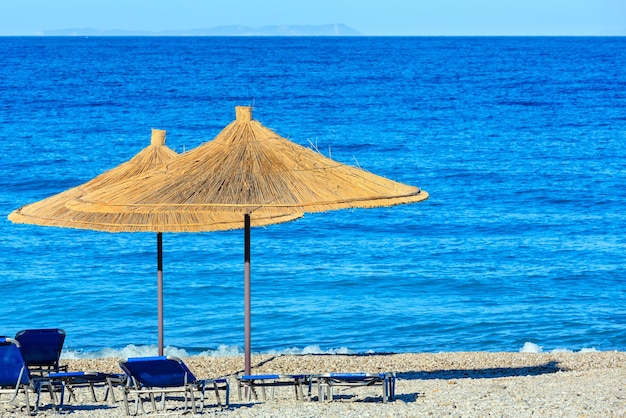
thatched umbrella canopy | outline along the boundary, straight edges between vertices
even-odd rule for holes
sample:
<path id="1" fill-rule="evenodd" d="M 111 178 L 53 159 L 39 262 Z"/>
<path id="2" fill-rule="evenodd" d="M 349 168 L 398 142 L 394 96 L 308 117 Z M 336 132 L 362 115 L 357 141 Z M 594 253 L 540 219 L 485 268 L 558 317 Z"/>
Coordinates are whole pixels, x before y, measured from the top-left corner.
<path id="1" fill-rule="evenodd" d="M 110 232 L 157 232 L 158 326 L 158 346 L 159 354 L 163 354 L 163 276 L 162 253 L 162 232 L 179 232 L 196 231 L 201 227 L 207 230 L 228 230 L 242 227 L 241 216 L 222 212 L 181 214 L 161 212 L 149 215 L 132 213 L 100 213 L 76 211 L 65 206 L 68 202 L 90 193 L 150 171 L 173 160 L 178 154 L 165 145 L 166 130 L 153 129 L 150 144 L 131 159 L 85 183 L 31 204 L 23 206 L 9 214 L 8 219 L 15 223 L 19 223 L 71 228 L 87 229 Z M 300 216 L 292 212 L 288 215 L 256 220 L 256 225 L 263 225 L 288 221 Z"/>
<path id="2" fill-rule="evenodd" d="M 236 107 L 236 119 L 218 134 L 216 138 L 177 158 L 159 169 L 79 197 L 68 203 L 68 207 L 78 211 L 151 216 L 157 213 L 184 216 L 191 214 L 232 213 L 244 220 L 246 239 L 244 271 L 245 281 L 245 353 L 246 357 L 245 372 L 250 373 L 250 302 L 249 227 L 256 219 L 283 215 L 290 212 L 318 212 L 348 208 L 367 208 L 419 202 L 428 198 L 428 193 L 416 187 L 403 184 L 378 176 L 358 168 L 342 164 L 284 138 L 252 119 L 251 107 Z"/>
<path id="3" fill-rule="evenodd" d="M 152 129 L 151 143 L 132 158 L 116 167 L 105 172 L 85 183 L 44 199 L 21 207 L 9 214 L 8 219 L 15 223 L 95 230 L 109 232 L 188 232 L 226 230 L 242 228 L 241 216 L 217 211 L 210 213 L 190 213 L 156 212 L 149 215 L 130 212 L 103 212 L 99 213 L 79 211 L 69 208 L 66 204 L 85 195 L 151 171 L 160 166 L 173 160 L 178 154 L 165 145 L 166 137 L 166 130 Z M 285 210 L 281 215 L 268 218 L 257 217 L 253 226 L 259 226 L 291 220 L 296 216 L 294 210 L 290 210 L 288 216 L 284 216 Z"/>
<path id="4" fill-rule="evenodd" d="M 165 130 L 152 129 L 151 143 L 132 158 L 116 167 L 105 172 L 85 183 L 44 199 L 21 207 L 9 214 L 8 219 L 15 223 L 33 224 L 37 225 L 100 230 L 112 232 L 124 232 L 128 230 L 128 226 L 136 224 L 136 217 L 132 214 L 99 214 L 80 212 L 69 209 L 66 205 L 68 201 L 151 170 L 158 166 L 171 160 L 179 154 L 165 145 L 166 134 Z"/>
<path id="5" fill-rule="evenodd" d="M 65 204 L 70 200 L 130 178 L 150 170 L 175 158 L 178 154 L 165 145 L 166 134 L 165 130 L 152 129 L 151 143 L 128 161 L 121 164 L 116 167 L 105 172 L 85 183 L 39 201 L 21 207 L 9 214 L 8 219 L 15 223 L 33 224 L 37 225 L 96 230 L 112 232 L 119 232 L 132 231 L 136 228 L 137 218 L 134 214 L 116 214 L 106 213 L 100 214 L 80 212 L 69 209 Z M 158 232 L 157 239 L 158 283 L 158 331 L 159 349 L 162 353 L 163 330 L 162 263 L 162 236 Z"/>

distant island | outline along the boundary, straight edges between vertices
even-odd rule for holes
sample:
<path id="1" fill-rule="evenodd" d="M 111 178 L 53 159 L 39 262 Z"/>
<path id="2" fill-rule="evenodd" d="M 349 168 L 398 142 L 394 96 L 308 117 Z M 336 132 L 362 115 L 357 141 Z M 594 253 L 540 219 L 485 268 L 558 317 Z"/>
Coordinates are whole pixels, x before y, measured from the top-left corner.
<path id="1" fill-rule="evenodd" d="M 43 30 L 43 36 L 360 36 L 360 32 L 343 24 L 327 24 L 323 25 L 286 25 L 266 26 L 257 28 L 253 27 L 234 25 L 200 29 L 182 30 L 147 31 L 117 30 L 100 30 L 91 28 L 48 30 Z"/>

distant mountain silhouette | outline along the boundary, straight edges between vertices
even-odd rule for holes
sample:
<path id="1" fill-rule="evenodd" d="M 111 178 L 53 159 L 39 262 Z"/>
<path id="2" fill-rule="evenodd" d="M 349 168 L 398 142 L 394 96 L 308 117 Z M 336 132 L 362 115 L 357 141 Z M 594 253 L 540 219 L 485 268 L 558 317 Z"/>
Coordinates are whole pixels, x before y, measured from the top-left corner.
<path id="1" fill-rule="evenodd" d="M 323 25 L 290 25 L 266 26 L 257 28 L 253 27 L 233 25 L 199 29 L 183 30 L 147 31 L 115 30 L 101 30 L 90 28 L 47 30 L 43 31 L 44 36 L 359 36 L 360 32 L 345 25 L 341 24 L 327 24 Z"/>

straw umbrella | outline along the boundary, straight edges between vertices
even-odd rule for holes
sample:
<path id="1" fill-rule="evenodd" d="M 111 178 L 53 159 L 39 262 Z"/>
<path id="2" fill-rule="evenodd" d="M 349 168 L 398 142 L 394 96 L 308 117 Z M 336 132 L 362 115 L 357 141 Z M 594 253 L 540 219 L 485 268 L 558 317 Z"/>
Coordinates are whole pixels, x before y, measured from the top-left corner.
<path id="1" fill-rule="evenodd" d="M 428 198 L 428 193 L 416 187 L 403 184 L 378 176 L 358 168 L 342 164 L 281 137 L 252 118 L 252 108 L 240 106 L 236 108 L 236 120 L 227 126 L 212 140 L 179 157 L 160 169 L 76 198 L 66 205 L 73 210 L 98 213 L 127 214 L 149 217 L 159 213 L 184 217 L 196 214 L 228 213 L 238 216 L 244 227 L 244 290 L 245 373 L 250 374 L 251 329 L 250 320 L 250 225 L 254 226 L 255 220 L 308 212 L 319 212 L 349 208 L 368 208 L 420 202 Z"/>
<path id="2" fill-rule="evenodd" d="M 67 202 L 84 195 L 142 174 L 173 160 L 178 154 L 165 145 L 166 130 L 152 129 L 151 144 L 128 161 L 100 175 L 85 183 L 34 203 L 23 206 L 9 214 L 8 219 L 15 223 L 95 230 L 110 232 L 157 232 L 158 340 L 158 351 L 162 356 L 164 345 L 163 316 L 163 287 L 162 232 L 177 232 L 196 231 L 200 225 L 209 230 L 227 230 L 241 227 L 240 217 L 217 212 L 209 214 L 196 213 L 186 215 L 182 217 L 172 213 L 158 213 L 148 217 L 132 213 L 93 213 L 74 211 L 66 206 Z M 276 217 L 270 220 L 261 219 L 256 223 L 261 225 L 286 221 L 301 215 L 292 215 L 284 217 Z"/>
<path id="3" fill-rule="evenodd" d="M 8 219 L 15 223 L 33 224 L 37 225 L 100 230 L 113 230 L 110 232 L 122 232 L 135 223 L 133 215 L 100 214 L 96 216 L 92 213 L 76 212 L 66 207 L 66 202 L 77 197 L 132 177 L 150 170 L 175 158 L 178 154 L 165 145 L 166 134 L 165 130 L 152 129 L 151 143 L 128 161 L 100 175 L 85 183 L 34 203 L 23 206 L 9 214 Z M 158 337 L 160 350 L 162 350 L 163 330 L 162 313 L 163 309 L 162 288 L 162 236 L 160 231 L 157 235 L 158 291 Z"/>
<path id="4" fill-rule="evenodd" d="M 117 229 L 111 232 L 122 232 L 126 230 L 124 225 L 133 222 L 133 216 L 126 215 L 124 222 L 120 222 L 119 215 L 109 214 L 97 216 L 87 213 L 74 211 L 66 207 L 66 203 L 75 198 L 127 179 L 150 170 L 175 158 L 178 154 L 165 145 L 166 134 L 165 130 L 152 129 L 151 143 L 132 158 L 116 167 L 105 172 L 85 183 L 44 199 L 21 207 L 9 214 L 8 219 L 15 223 L 74 228 L 108 230 L 104 225 L 109 224 L 117 225 Z"/>

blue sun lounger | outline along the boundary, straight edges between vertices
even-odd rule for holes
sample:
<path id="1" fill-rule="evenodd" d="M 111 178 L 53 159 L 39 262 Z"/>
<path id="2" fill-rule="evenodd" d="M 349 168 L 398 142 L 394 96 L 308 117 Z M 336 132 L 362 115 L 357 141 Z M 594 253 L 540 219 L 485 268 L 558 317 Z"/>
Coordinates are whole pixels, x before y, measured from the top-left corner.
<path id="1" fill-rule="evenodd" d="M 0 402 L 7 403 L 12 402 L 17 398 L 20 393 L 24 394 L 26 406 L 29 413 L 34 414 L 38 413 L 41 391 L 43 387 L 47 387 L 54 403 L 54 391 L 48 379 L 44 378 L 31 378 L 27 365 L 22 355 L 20 348 L 19 342 L 11 338 L 4 337 L 0 337 Z M 31 411 L 30 394 L 37 395 Z"/>
<path id="2" fill-rule="evenodd" d="M 244 396 L 241 392 L 245 392 L 246 401 L 250 401 L 252 396 L 258 399 L 256 388 L 261 388 L 263 401 L 267 399 L 265 388 L 270 386 L 271 390 L 271 397 L 273 400 L 275 387 L 294 387 L 296 399 L 304 400 L 303 386 L 308 385 L 308 392 L 310 395 L 310 375 L 302 374 L 266 374 L 264 375 L 242 375 L 236 377 L 238 384 L 238 397 L 241 401 Z"/>
<path id="3" fill-rule="evenodd" d="M 57 372 L 67 369 L 59 366 L 59 360 L 66 335 L 64 330 L 60 329 L 31 329 L 19 331 L 14 338 L 19 342 L 23 356 L 31 374 L 43 376 L 51 372 Z"/>
<path id="4" fill-rule="evenodd" d="M 116 403 L 113 387 L 124 385 L 126 381 L 126 375 L 122 374 L 112 374 L 95 371 L 73 371 L 69 372 L 54 372 L 49 374 L 48 377 L 53 386 L 60 386 L 61 390 L 58 408 L 63 408 L 65 401 L 65 394 L 67 389 L 68 395 L 68 402 L 72 397 L 76 400 L 75 388 L 89 388 L 93 402 L 98 402 L 95 390 L 96 387 L 105 387 L 106 389 L 103 401 L 111 399 L 110 403 Z"/>
<path id="5" fill-rule="evenodd" d="M 150 399 L 153 410 L 157 411 L 156 397 L 161 396 L 161 410 L 165 409 L 166 394 L 182 393 L 186 410 L 190 401 L 193 414 L 199 411 L 196 405 L 196 395 L 200 395 L 200 412 L 204 406 L 205 391 L 213 389 L 217 399 L 217 403 L 221 406 L 219 392 L 220 388 L 226 391 L 226 405 L 228 405 L 229 393 L 229 384 L 227 379 L 214 379 L 198 380 L 181 359 L 174 357 L 159 356 L 153 357 L 130 358 L 119 362 L 120 366 L 128 376 L 128 381 L 124 391 L 124 404 L 126 413 L 130 415 L 129 402 L 129 397 L 134 396 L 136 405 L 135 414 L 141 409 L 143 413 L 143 400 L 146 396 Z"/>
<path id="6" fill-rule="evenodd" d="M 318 386 L 319 401 L 323 401 L 327 398 L 329 401 L 333 401 L 333 388 L 336 386 L 356 387 L 361 386 L 382 386 L 382 399 L 385 404 L 390 400 L 394 400 L 395 396 L 395 373 L 330 373 L 317 375 L 315 376 Z"/>

